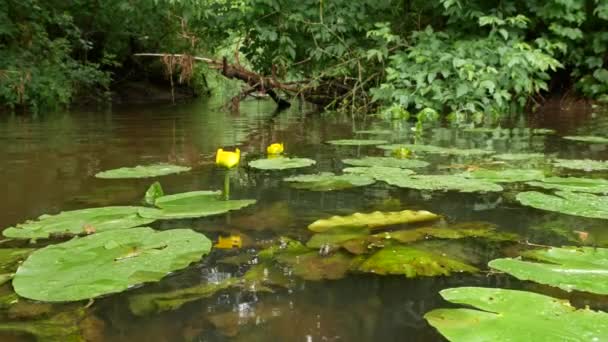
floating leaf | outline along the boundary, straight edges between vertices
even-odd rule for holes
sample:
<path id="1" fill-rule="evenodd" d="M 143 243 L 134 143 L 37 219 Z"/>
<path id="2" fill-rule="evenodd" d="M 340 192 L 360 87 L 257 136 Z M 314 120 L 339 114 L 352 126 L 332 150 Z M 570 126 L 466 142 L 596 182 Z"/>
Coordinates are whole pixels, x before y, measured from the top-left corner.
<path id="1" fill-rule="evenodd" d="M 145 194 L 144 198 L 144 202 L 147 204 L 151 205 L 155 205 L 156 199 L 160 197 L 164 196 L 164 192 L 160 183 L 158 182 L 154 182 L 148 189 Z"/>
<path id="2" fill-rule="evenodd" d="M 564 136 L 563 138 L 567 140 L 577 141 L 584 142 L 593 143 L 608 144 L 608 138 L 596 136 Z"/>
<path id="3" fill-rule="evenodd" d="M 131 287 L 147 282 L 158 281 L 171 272 L 187 267 L 191 263 L 197 261 L 211 249 L 211 242 L 203 235 L 188 229 L 175 229 L 158 232 L 146 227 L 121 230 L 115 230 L 74 239 L 63 243 L 48 246 L 32 253 L 29 257 L 18 269 L 13 280 L 13 287 L 18 295 L 31 299 L 50 302 L 75 301 L 92 298 L 111 293 L 121 292 Z"/>
<path id="4" fill-rule="evenodd" d="M 552 162 L 555 167 L 569 169 L 585 171 L 589 172 L 594 171 L 599 171 L 608 170 L 608 161 L 593 160 L 587 159 L 580 160 L 570 159 L 557 159 Z"/>
<path id="5" fill-rule="evenodd" d="M 495 183 L 484 180 L 468 178 L 458 175 L 414 175 L 409 177 L 392 177 L 380 179 L 391 185 L 400 187 L 420 190 L 443 191 L 476 192 L 499 192 L 503 190 L 501 186 Z"/>
<path id="6" fill-rule="evenodd" d="M 305 189 L 313 191 L 326 191 L 339 190 L 370 185 L 376 182 L 370 176 L 353 174 L 336 175 L 330 172 L 324 172 L 317 174 L 302 175 L 284 178 L 284 181 L 292 183 L 291 186 L 298 189 Z"/>
<path id="7" fill-rule="evenodd" d="M 608 219 L 608 197 L 584 193 L 557 192 L 555 196 L 533 191 L 519 193 L 516 198 L 521 204 L 544 210 L 558 212 L 570 215 L 580 216 L 594 218 Z"/>
<path id="8" fill-rule="evenodd" d="M 580 192 L 604 194 L 608 194 L 608 180 L 595 178 L 559 177 L 550 177 L 544 179 L 540 182 L 528 182 L 527 185 L 549 189 L 555 189 L 565 191 Z"/>
<path id="9" fill-rule="evenodd" d="M 409 278 L 421 276 L 447 276 L 455 272 L 475 272 L 479 269 L 455 259 L 451 259 L 440 255 L 420 250 L 406 246 L 388 246 L 376 252 L 364 261 L 357 269 L 359 271 L 385 275 L 391 274 L 396 275 L 404 275 Z"/>
<path id="10" fill-rule="evenodd" d="M 315 232 L 324 232 L 339 227 L 363 227 L 372 228 L 390 225 L 409 223 L 415 223 L 435 220 L 440 217 L 433 213 L 424 210 L 420 211 L 405 210 L 396 212 L 381 212 L 377 211 L 372 213 L 357 213 L 347 216 L 334 216 L 330 218 L 317 220 L 308 226 L 308 229 Z"/>
<path id="11" fill-rule="evenodd" d="M 405 168 L 403 169 L 416 168 L 421 168 L 425 167 L 429 165 L 429 163 L 421 160 L 413 159 L 401 159 L 390 157 L 365 157 L 360 159 L 345 159 L 341 161 L 346 164 L 355 166 L 376 167 Z"/>
<path id="12" fill-rule="evenodd" d="M 317 163 L 314 160 L 306 158 L 296 158 L 279 157 L 275 158 L 265 159 L 260 159 L 248 162 L 249 166 L 256 169 L 267 170 L 281 170 L 299 168 L 308 167 Z"/>
<path id="13" fill-rule="evenodd" d="M 155 221 L 151 218 L 145 218 L 139 215 L 154 212 L 155 209 L 142 207 L 120 206 L 111 207 L 91 208 L 64 212 L 54 215 L 42 215 L 35 221 L 28 221 L 13 227 L 6 228 L 3 232 L 3 235 L 9 238 L 22 239 L 29 239 L 48 238 L 55 235 L 62 236 L 83 235 L 88 233 L 92 228 L 97 232 L 101 232 L 110 230 L 123 229 L 144 225 Z"/>
<path id="14" fill-rule="evenodd" d="M 147 209 L 139 212 L 141 216 L 156 219 L 170 219 L 193 218 L 222 214 L 232 210 L 237 210 L 256 203 L 256 200 L 224 200 L 219 191 L 194 191 L 189 192 L 163 196 L 156 199 L 155 204 L 160 210 Z"/>
<path id="15" fill-rule="evenodd" d="M 508 273 L 522 280 L 529 280 L 548 285 L 558 287 L 569 292 L 573 290 L 583 291 L 606 295 L 608 291 L 608 249 L 591 247 L 566 247 L 562 248 L 552 247 L 548 249 L 529 251 L 523 254 L 523 257 L 539 261 L 540 262 L 526 261 L 520 259 L 506 258 L 491 260 L 489 266 L 500 271 Z"/>
<path id="16" fill-rule="evenodd" d="M 387 179 L 397 179 L 406 178 L 415 173 L 414 171 L 408 169 L 404 169 L 392 167 L 372 166 L 374 167 L 350 167 L 343 169 L 343 172 L 361 175 L 365 175 L 379 181 L 383 181 L 387 182 Z"/>
<path id="17" fill-rule="evenodd" d="M 492 156 L 496 159 L 507 161 L 527 161 L 535 159 L 542 159 L 546 157 L 547 156 L 541 153 L 506 153 L 504 154 L 499 154 Z"/>
<path id="18" fill-rule="evenodd" d="M 544 177 L 544 172 L 540 170 L 530 169 L 515 169 L 495 170 L 479 169 L 481 170 L 476 170 L 465 173 L 463 176 L 491 182 L 499 183 L 522 182 L 537 180 L 542 180 Z"/>
<path id="19" fill-rule="evenodd" d="M 178 173 L 190 171 L 192 168 L 182 166 L 167 164 L 153 164 L 151 165 L 143 165 L 132 167 L 127 167 L 104 171 L 96 174 L 95 177 L 99 178 L 108 179 L 144 178 L 147 178 L 161 176 Z"/>
<path id="20" fill-rule="evenodd" d="M 326 143 L 334 145 L 347 146 L 366 146 L 379 145 L 385 144 L 389 143 L 385 140 L 373 140 L 351 139 L 343 139 L 341 140 L 331 140 L 326 142 Z"/>
<path id="21" fill-rule="evenodd" d="M 465 305 L 473 308 L 443 309 L 435 309 L 424 316 L 426 320 L 451 342 L 486 341 L 504 342 L 509 341 L 599 341 L 608 336 L 608 314 L 587 309 L 576 309 L 566 301 L 530 292 L 500 289 L 473 287 L 463 287 L 443 290 L 440 293 L 443 298 L 452 303 Z"/>
<path id="22" fill-rule="evenodd" d="M 378 146 L 378 148 L 392 151 L 396 149 L 403 148 L 409 149 L 414 152 L 422 153 L 441 154 L 449 155 L 472 156 L 485 155 L 495 153 L 491 150 L 473 149 L 463 149 L 443 147 L 431 145 L 403 144 L 393 144 L 391 145 L 384 145 Z"/>

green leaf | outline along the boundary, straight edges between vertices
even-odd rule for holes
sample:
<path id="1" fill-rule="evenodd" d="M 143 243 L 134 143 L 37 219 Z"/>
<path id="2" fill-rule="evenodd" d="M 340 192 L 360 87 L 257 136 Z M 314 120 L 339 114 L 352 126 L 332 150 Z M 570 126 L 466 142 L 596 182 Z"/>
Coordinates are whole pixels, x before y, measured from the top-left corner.
<path id="1" fill-rule="evenodd" d="M 549 189 L 553 189 L 565 191 L 593 193 L 604 194 L 608 194 L 608 180 L 602 179 L 567 177 L 548 177 L 539 182 L 528 182 L 527 185 Z"/>
<path id="2" fill-rule="evenodd" d="M 121 230 L 115 230 L 75 239 L 62 243 L 48 246 L 32 253 L 17 271 L 13 280 L 13 286 L 17 295 L 34 300 L 53 302 L 76 301 L 92 298 L 111 293 L 121 292 L 139 284 L 160 280 L 171 272 L 184 268 L 197 261 L 211 250 L 211 241 L 204 236 L 189 229 L 176 229 L 158 232 L 146 227 Z"/>
<path id="3" fill-rule="evenodd" d="M 455 259 L 451 259 L 440 255 L 405 246 L 387 246 L 372 255 L 355 269 L 359 271 L 383 275 L 404 275 L 408 278 L 424 276 L 447 276 L 453 273 L 466 272 L 478 272 L 477 268 Z"/>
<path id="4" fill-rule="evenodd" d="M 585 193 L 557 192 L 556 195 L 549 195 L 533 191 L 518 193 L 516 198 L 521 204 L 544 210 L 557 212 L 565 214 L 593 218 L 608 219 L 608 197 Z"/>
<path id="5" fill-rule="evenodd" d="M 421 168 L 426 167 L 430 164 L 425 161 L 414 159 L 401 159 L 389 157 L 365 157 L 360 159 L 345 159 L 341 161 L 344 163 L 350 165 L 357 166 L 380 167 L 402 168 L 406 169 L 413 168 Z"/>
<path id="6" fill-rule="evenodd" d="M 503 191 L 503 188 L 498 184 L 484 180 L 467 178 L 459 175 L 414 175 L 407 177 L 394 177 L 379 179 L 395 186 L 419 190 L 442 191 L 476 192 L 498 192 Z"/>
<path id="7" fill-rule="evenodd" d="M 463 176 L 491 182 L 500 183 L 522 182 L 536 180 L 540 180 L 544 179 L 544 172 L 540 170 L 530 169 L 506 169 L 504 170 L 477 170 L 464 173 Z"/>
<path id="8" fill-rule="evenodd" d="M 404 169 L 393 167 L 372 166 L 374 167 L 350 167 L 343 169 L 343 172 L 351 174 L 362 175 L 367 176 L 379 181 L 383 181 L 388 182 L 387 179 L 391 179 L 395 178 L 398 179 L 412 175 L 414 171 L 408 169 Z"/>
<path id="9" fill-rule="evenodd" d="M 249 166 L 256 169 L 265 170 L 281 170 L 299 168 L 308 167 L 316 164 L 316 161 L 306 158 L 296 158 L 278 157 L 280 158 L 261 159 L 255 160 L 248 163 Z"/>
<path id="10" fill-rule="evenodd" d="M 396 149 L 403 148 L 409 149 L 414 152 L 437 154 L 453 155 L 468 156 L 473 156 L 491 154 L 495 152 L 491 150 L 473 149 L 464 149 L 452 148 L 429 145 L 405 144 L 395 144 L 391 145 L 384 145 L 378 146 L 378 148 L 392 151 Z"/>
<path id="11" fill-rule="evenodd" d="M 155 204 L 161 210 L 149 209 L 138 211 L 141 216 L 154 219 L 171 219 L 194 218 L 222 214 L 232 210 L 237 210 L 256 203 L 256 200 L 224 200 L 220 192 L 216 191 L 194 191 L 189 192 L 163 196 L 156 199 Z"/>
<path id="12" fill-rule="evenodd" d="M 168 164 L 155 164 L 151 165 L 147 165 L 132 167 L 127 167 L 105 171 L 97 173 L 94 177 L 108 179 L 142 178 L 146 178 L 162 176 L 177 173 L 185 172 L 191 170 L 191 168 L 187 167 Z"/>
<path id="13" fill-rule="evenodd" d="M 321 219 L 309 224 L 308 229 L 315 232 L 323 232 L 334 229 L 338 227 L 361 227 L 374 228 L 383 226 L 410 223 L 415 223 L 436 220 L 439 216 L 430 212 L 422 210 L 422 211 L 403 210 L 395 212 L 381 212 L 377 211 L 372 213 L 356 213 L 346 216 L 334 216 L 327 219 Z"/>
<path id="14" fill-rule="evenodd" d="M 541 159 L 546 157 L 544 154 L 540 153 L 506 153 L 504 154 L 498 154 L 493 156 L 493 158 L 505 161 L 526 161 L 536 159 Z"/>
<path id="15" fill-rule="evenodd" d="M 367 146 L 378 145 L 387 144 L 388 142 L 384 140 L 372 140 L 350 139 L 343 139 L 341 140 L 334 140 L 326 141 L 326 143 L 334 145 L 347 146 Z"/>
<path id="16" fill-rule="evenodd" d="M 577 141 L 584 142 L 595 143 L 604 144 L 608 144 L 608 138 L 596 136 L 564 136 L 563 138 L 567 140 Z"/>
<path id="17" fill-rule="evenodd" d="M 164 192 L 160 183 L 158 182 L 154 182 L 148 189 L 145 194 L 144 199 L 145 204 L 154 205 L 157 198 L 164 196 Z"/>
<path id="18" fill-rule="evenodd" d="M 55 235 L 60 236 L 68 236 L 86 234 L 111 230 L 124 229 L 144 225 L 152 222 L 156 219 L 150 218 L 145 218 L 139 215 L 154 212 L 154 209 L 142 207 L 120 206 L 112 207 L 90 208 L 64 212 L 54 215 L 42 215 L 35 221 L 28 221 L 13 227 L 6 228 L 3 232 L 3 235 L 9 238 L 22 239 L 28 239 L 49 238 Z"/>
<path id="19" fill-rule="evenodd" d="M 30 335 L 38 341 L 85 342 L 83 334 L 86 328 L 86 313 L 84 308 L 68 308 L 57 312 L 52 312 L 48 315 L 43 315 L 34 319 L 26 320 L 22 319 L 14 320 L 8 320 L 4 319 L 0 324 L 0 331 L 8 332 L 11 336 L 17 332 Z"/>
<path id="20" fill-rule="evenodd" d="M 317 174 L 311 174 L 295 176 L 284 178 L 284 181 L 289 182 L 292 187 L 299 189 L 304 189 L 314 191 L 328 191 L 348 189 L 350 188 L 370 185 L 376 182 L 374 179 L 366 175 L 351 174 L 337 175 L 330 172 L 325 172 Z"/>
<path id="21" fill-rule="evenodd" d="M 337 252 L 327 256 L 320 255 L 318 251 L 309 251 L 305 253 L 280 253 L 275 256 L 276 261 L 280 263 L 288 266 L 295 275 L 305 280 L 314 281 L 327 279 L 334 280 L 343 278 L 353 266 L 356 262 L 351 255 L 341 252 Z"/>
<path id="22" fill-rule="evenodd" d="M 451 342 L 487 341 L 500 342 L 515 341 L 536 341 L 540 342 L 567 341 L 599 341 L 608 335 L 608 314 L 587 309 L 577 309 L 566 301 L 530 292 L 500 289 L 473 287 L 462 287 L 443 290 L 439 293 L 446 301 L 473 308 L 437 309 L 425 314 L 425 319 Z"/>
<path id="23" fill-rule="evenodd" d="M 552 248 L 529 251 L 521 255 L 527 259 L 531 259 L 536 261 L 528 261 L 510 258 L 495 259 L 490 262 L 489 266 L 500 271 L 508 273 L 521 280 L 529 280 L 543 284 L 557 287 L 569 292 L 574 290 L 595 293 L 604 295 L 608 294 L 608 249 L 592 247 L 565 247 L 561 248 L 551 247 Z"/>
<path id="24" fill-rule="evenodd" d="M 307 247 L 312 248 L 319 248 L 325 246 L 335 247 L 346 241 L 355 239 L 366 238 L 371 234 L 369 228 L 356 226 L 353 227 L 349 226 L 343 227 L 335 227 L 328 231 L 322 233 L 314 234 L 306 244 Z"/>
<path id="25" fill-rule="evenodd" d="M 585 159 L 581 160 L 569 159 L 556 159 L 553 163 L 554 166 L 560 168 L 579 170 L 588 172 L 595 171 L 601 171 L 608 170 L 608 161 L 604 161 Z"/>

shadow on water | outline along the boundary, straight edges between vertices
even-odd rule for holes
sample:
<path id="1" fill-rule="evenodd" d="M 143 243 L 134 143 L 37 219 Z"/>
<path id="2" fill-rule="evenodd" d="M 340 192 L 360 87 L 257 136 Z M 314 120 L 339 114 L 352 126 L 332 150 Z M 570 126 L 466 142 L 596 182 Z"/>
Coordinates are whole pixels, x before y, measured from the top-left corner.
<path id="1" fill-rule="evenodd" d="M 188 226 L 203 233 L 215 241 L 220 235 L 235 234 L 242 236 L 243 246 L 239 251 L 215 250 L 204 260 L 159 282 L 97 300 L 78 321 L 87 339 L 114 341 L 434 341 L 443 339 L 422 317 L 433 308 L 450 306 L 437 294 L 442 289 L 458 286 L 526 288 L 573 300 L 576 304 L 608 309 L 608 304 L 590 297 L 572 295 L 516 280 L 506 275 L 483 272 L 475 275 L 458 274 L 447 277 L 408 279 L 404 277 L 354 274 L 338 280 L 303 281 L 288 273 L 292 285 L 287 288 L 273 288 L 273 292 L 228 287 L 209 297 L 191 301 L 176 310 L 136 317 L 129 309 L 129 297 L 140 294 L 167 292 L 242 275 L 249 267 L 221 264 L 219 259 L 244 253 L 252 255 L 282 235 L 305 241 L 311 236 L 305 226 L 318 218 L 379 210 L 425 209 L 440 214 L 447 224 L 476 221 L 485 221 L 538 243 L 553 244 L 567 243 L 563 236 L 541 233 L 533 227 L 564 219 L 564 215 L 549 214 L 520 206 L 513 201 L 515 193 L 485 194 L 434 193 L 394 188 L 378 183 L 372 186 L 332 192 L 312 192 L 290 188 L 280 179 L 301 172 L 265 173 L 241 167 L 232 175 L 232 197 L 257 199 L 257 205 L 225 216 L 152 224 L 157 230 Z M 393 133 L 385 138 L 393 142 L 411 141 L 412 132 L 408 124 L 353 120 L 345 115 L 321 114 L 309 115 L 295 106 L 287 111 L 275 112 L 273 103 L 264 101 L 243 101 L 239 115 L 220 110 L 217 103 L 202 101 L 174 106 L 153 106 L 118 107 L 106 112 L 76 112 L 48 114 L 39 117 L 9 116 L 0 119 L 0 180 L 5 186 L 1 204 L 0 227 L 7 227 L 43 214 L 81 208 L 112 205 L 139 204 L 151 180 L 104 180 L 93 178 L 94 174 L 102 170 L 155 162 L 169 162 L 192 166 L 193 172 L 162 177 L 161 181 L 166 193 L 222 188 L 223 172 L 214 166 L 214 152 L 219 147 L 240 147 L 246 161 L 262 156 L 268 144 L 284 141 L 288 155 L 313 158 L 318 164 L 308 171 L 341 171 L 343 158 L 382 154 L 373 147 L 352 148 L 323 144 L 328 140 L 352 137 L 355 129 L 390 129 Z M 561 134 L 598 134 L 606 131 L 608 116 L 587 108 L 571 108 L 571 112 L 548 107 L 512 129 L 476 134 L 453 128 L 439 127 L 426 130 L 422 141 L 427 144 L 465 148 L 490 148 L 500 152 L 543 152 L 567 157 L 607 159 L 606 147 L 565 142 L 556 135 L 533 135 L 529 128 L 554 128 Z M 478 266 L 484 269 L 487 261 L 510 251 L 477 243 L 465 243 L 461 250 Z M 52 305 L 32 303 L 26 311 L 36 319 L 46 319 L 59 312 L 80 309 L 87 303 Z M 457 168 L 474 166 L 484 161 L 463 157 L 430 156 L 427 160 L 435 167 Z M 21 317 L 0 301 L 0 319 L 10 321 Z M 3 333 L 2 340 L 23 341 L 29 337 Z M 572 224 L 598 225 L 592 220 L 570 218 Z M 3 285 L 4 298 L 12 299 L 9 286 Z"/>

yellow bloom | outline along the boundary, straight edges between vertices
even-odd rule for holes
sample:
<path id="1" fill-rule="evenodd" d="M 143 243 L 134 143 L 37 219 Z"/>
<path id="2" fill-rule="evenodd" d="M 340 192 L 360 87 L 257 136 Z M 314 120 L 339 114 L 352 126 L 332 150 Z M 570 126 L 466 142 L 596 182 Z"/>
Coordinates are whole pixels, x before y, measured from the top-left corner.
<path id="1" fill-rule="evenodd" d="M 227 168 L 231 168 L 238 165 L 240 160 L 240 151 L 237 147 L 234 152 L 229 151 L 225 151 L 221 148 L 217 150 L 216 157 L 216 164 Z"/>
<path id="2" fill-rule="evenodd" d="M 235 235 L 231 235 L 227 237 L 220 236 L 218 237 L 218 241 L 214 246 L 214 247 L 222 249 L 241 248 L 242 246 L 242 240 L 240 236 Z"/>
<path id="3" fill-rule="evenodd" d="M 411 157 L 412 151 L 406 148 L 405 148 L 401 147 L 403 148 L 398 148 L 392 151 L 393 156 L 400 159 L 406 159 Z"/>
<path id="4" fill-rule="evenodd" d="M 267 147 L 267 154 L 272 155 L 280 154 L 283 153 L 284 149 L 284 144 L 282 143 L 273 143 Z"/>

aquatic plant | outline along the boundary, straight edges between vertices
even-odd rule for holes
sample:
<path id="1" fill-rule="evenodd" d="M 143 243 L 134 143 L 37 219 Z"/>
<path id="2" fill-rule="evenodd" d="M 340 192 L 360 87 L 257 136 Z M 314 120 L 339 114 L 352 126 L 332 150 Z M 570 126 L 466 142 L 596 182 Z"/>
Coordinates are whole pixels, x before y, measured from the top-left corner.
<path id="1" fill-rule="evenodd" d="M 530 206 L 539 209 L 571 215 L 595 218 L 608 219 L 608 198 L 605 196 L 598 196 L 593 194 L 583 193 L 576 193 L 564 191 L 559 191 L 554 195 L 550 195 L 534 191 L 517 193 L 516 199 L 523 205 Z"/>
<path id="2" fill-rule="evenodd" d="M 343 139 L 339 140 L 333 140 L 327 141 L 325 142 L 332 145 L 347 146 L 370 146 L 386 144 L 389 143 L 385 140 L 374 140 L 354 139 Z"/>
<path id="3" fill-rule="evenodd" d="M 376 167 L 386 167 L 403 168 L 407 169 L 412 168 L 421 168 L 426 167 L 430 164 L 425 161 L 414 159 L 402 159 L 390 157 L 364 157 L 359 159 L 343 159 L 342 162 L 346 164 L 355 166 Z"/>
<path id="4" fill-rule="evenodd" d="M 373 228 L 397 224 L 422 222 L 435 220 L 441 217 L 440 216 L 425 210 L 417 211 L 405 210 L 394 212 L 381 212 L 377 211 L 372 213 L 356 213 L 346 216 L 333 216 L 329 218 L 316 220 L 308 226 L 308 229 L 315 232 L 322 232 L 334 229 L 337 227 L 362 227 Z"/>
<path id="5" fill-rule="evenodd" d="M 266 150 L 268 155 L 276 155 L 280 154 L 284 152 L 284 144 L 282 143 L 274 143 L 270 145 L 269 145 Z"/>
<path id="6" fill-rule="evenodd" d="M 247 199 L 241 200 L 227 200 L 220 191 L 193 191 L 182 193 L 162 196 L 155 199 L 155 204 L 159 209 L 146 208 L 145 210 L 139 210 L 139 215 L 145 218 L 167 220 L 171 219 L 194 218 L 222 214 L 232 210 L 237 210 L 256 203 L 256 200 Z"/>
<path id="7" fill-rule="evenodd" d="M 279 157 L 274 158 L 253 160 L 247 164 L 254 169 L 267 170 L 282 170 L 300 168 L 308 167 L 316 164 L 316 161 L 306 158 L 297 158 Z"/>
<path id="8" fill-rule="evenodd" d="M 301 175 L 284 178 L 283 180 L 289 183 L 291 187 L 298 189 L 304 189 L 314 191 L 327 191 L 340 190 L 370 185 L 375 183 L 375 180 L 367 175 L 351 174 L 336 175 L 330 172 L 321 172 L 323 173 Z"/>
<path id="9" fill-rule="evenodd" d="M 149 178 L 184 172 L 191 171 L 190 167 L 181 166 L 169 164 L 154 164 L 150 165 L 140 165 L 133 167 L 126 167 L 99 172 L 95 176 L 96 178 L 109 179 L 147 178 Z"/>
<path id="10" fill-rule="evenodd" d="M 230 151 L 225 151 L 221 148 L 216 151 L 216 165 L 229 169 L 239 165 L 240 160 L 240 149 L 236 148 L 234 152 Z"/>

